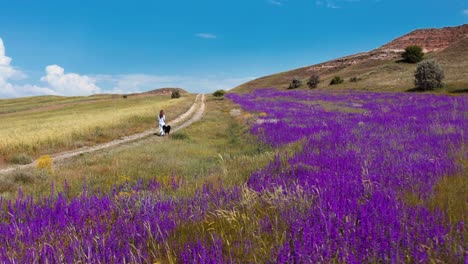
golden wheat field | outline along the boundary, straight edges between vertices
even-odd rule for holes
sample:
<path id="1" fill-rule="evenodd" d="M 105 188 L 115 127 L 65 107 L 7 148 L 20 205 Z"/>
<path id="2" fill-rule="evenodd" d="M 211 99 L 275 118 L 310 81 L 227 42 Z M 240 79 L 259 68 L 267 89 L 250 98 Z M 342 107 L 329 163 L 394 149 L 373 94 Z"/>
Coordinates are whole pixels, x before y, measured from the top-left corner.
<path id="1" fill-rule="evenodd" d="M 16 155 L 35 155 L 52 153 L 61 150 L 85 146 L 107 141 L 148 129 L 155 124 L 155 118 L 160 109 L 166 109 L 168 113 L 168 119 L 174 118 L 188 109 L 193 101 L 194 96 L 188 95 L 178 99 L 171 99 L 168 95 L 159 96 L 131 97 L 126 98 L 120 97 L 102 97 L 98 100 L 91 100 L 85 101 L 78 99 L 65 103 L 61 100 L 57 100 L 55 105 L 53 102 L 37 102 L 37 98 L 31 98 L 31 104 L 21 101 L 21 107 L 8 100 L 0 100 L 0 108 L 4 113 L 0 115 L 0 154 L 7 162 Z"/>

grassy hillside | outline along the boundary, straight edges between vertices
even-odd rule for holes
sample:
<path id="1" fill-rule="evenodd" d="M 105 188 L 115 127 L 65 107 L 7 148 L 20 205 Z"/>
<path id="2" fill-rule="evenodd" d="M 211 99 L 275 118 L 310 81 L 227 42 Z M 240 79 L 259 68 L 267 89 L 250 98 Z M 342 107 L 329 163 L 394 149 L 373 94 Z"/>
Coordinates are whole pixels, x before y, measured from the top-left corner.
<path id="1" fill-rule="evenodd" d="M 321 81 L 317 88 L 322 89 L 352 89 L 376 91 L 405 91 L 414 87 L 414 72 L 416 68 L 416 64 L 410 64 L 402 62 L 398 56 L 389 56 L 389 58 L 377 59 L 378 54 L 374 54 L 370 52 L 355 55 L 312 66 L 309 66 L 259 78 L 241 85 L 231 91 L 244 93 L 256 88 L 274 87 L 280 89 L 287 89 L 292 78 L 300 78 L 303 82 L 302 89 L 308 89 L 306 84 L 309 77 L 314 73 L 319 74 Z M 445 72 L 445 86 L 442 92 L 450 92 L 457 90 L 466 89 L 468 86 L 468 38 L 465 38 L 455 43 L 454 43 L 444 50 L 439 52 L 433 52 L 426 54 L 425 59 L 433 59 L 440 63 Z M 335 76 L 339 76 L 346 81 L 342 84 L 330 86 L 330 81 Z M 358 78 L 357 82 L 349 81 L 353 77 Z"/>
<path id="2" fill-rule="evenodd" d="M 433 59 L 439 62 L 442 66 L 444 70 L 445 74 L 445 81 L 447 89 L 452 90 L 468 89 L 468 37 L 466 37 L 461 40 L 453 44 L 446 49 L 440 52 L 433 55 Z"/>
<path id="3" fill-rule="evenodd" d="M 52 107 L 56 108 L 61 107 L 72 104 L 88 102 L 92 102 L 98 100 L 107 100 L 112 98 L 112 95 L 98 95 L 89 97 L 81 96 L 70 97 L 58 96 L 45 96 L 27 97 L 8 99 L 0 99 L 0 115 L 3 114 L 37 109 L 40 108 Z"/>
<path id="4" fill-rule="evenodd" d="M 0 100 L 0 108 L 9 113 L 0 114 L 0 161 L 7 162 L 20 163 L 28 160 L 20 157 L 36 157 L 41 154 L 49 154 L 64 150 L 87 146 L 112 140 L 127 135 L 137 133 L 152 127 L 155 123 L 155 117 L 160 109 L 166 109 L 169 119 L 174 118 L 188 109 L 193 101 L 195 95 L 188 94 L 178 99 L 172 99 L 167 95 L 130 97 L 126 99 L 121 96 L 74 97 L 70 98 L 60 97 L 38 97 L 4 100 Z"/>

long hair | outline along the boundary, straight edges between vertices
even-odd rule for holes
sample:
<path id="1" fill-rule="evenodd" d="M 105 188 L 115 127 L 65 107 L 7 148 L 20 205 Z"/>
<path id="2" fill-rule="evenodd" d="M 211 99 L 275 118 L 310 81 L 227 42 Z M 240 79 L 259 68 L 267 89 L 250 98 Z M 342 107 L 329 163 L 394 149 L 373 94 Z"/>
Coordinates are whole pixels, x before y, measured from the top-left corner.
<path id="1" fill-rule="evenodd" d="M 160 118 L 162 118 L 163 117 L 165 113 L 164 110 L 160 110 L 159 117 Z"/>

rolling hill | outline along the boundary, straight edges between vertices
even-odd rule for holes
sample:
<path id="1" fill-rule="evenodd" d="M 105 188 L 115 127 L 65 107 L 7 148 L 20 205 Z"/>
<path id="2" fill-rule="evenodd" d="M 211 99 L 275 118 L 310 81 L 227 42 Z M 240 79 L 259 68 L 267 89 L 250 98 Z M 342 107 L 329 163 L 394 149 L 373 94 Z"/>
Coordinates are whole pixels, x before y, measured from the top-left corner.
<path id="1" fill-rule="evenodd" d="M 286 89 L 293 78 L 299 78 L 305 84 L 310 76 L 315 73 L 320 75 L 321 82 L 317 88 L 350 89 L 381 91 L 405 91 L 413 88 L 414 72 L 417 65 L 401 62 L 401 54 L 408 45 L 420 45 L 426 53 L 425 59 L 434 59 L 441 65 L 445 73 L 445 86 L 444 91 L 459 91 L 468 88 L 468 24 L 455 27 L 448 27 L 437 29 L 421 29 L 413 31 L 390 42 L 376 49 L 317 64 L 259 78 L 243 84 L 233 89 L 234 92 L 248 92 L 255 88 L 274 87 L 281 89 Z M 330 81 L 335 75 L 343 78 L 345 82 L 339 85 L 329 86 Z M 359 81 L 353 82 L 349 80 L 354 77 Z M 305 89 L 306 85 L 301 86 Z"/>

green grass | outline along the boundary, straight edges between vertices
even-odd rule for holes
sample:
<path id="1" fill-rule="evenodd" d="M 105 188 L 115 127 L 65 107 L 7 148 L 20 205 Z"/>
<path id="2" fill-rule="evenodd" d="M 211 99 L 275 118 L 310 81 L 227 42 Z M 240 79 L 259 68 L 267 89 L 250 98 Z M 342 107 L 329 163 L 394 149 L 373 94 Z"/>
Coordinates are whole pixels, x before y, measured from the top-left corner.
<path id="1" fill-rule="evenodd" d="M 206 111 L 203 119 L 180 131 L 174 133 L 167 137 L 153 137 L 127 146 L 119 147 L 97 153 L 85 154 L 63 165 L 55 167 L 54 172 L 45 179 L 41 175 L 41 180 L 35 181 L 25 184 L 12 183 L 7 177 L 2 181 L 9 186 L 3 195 L 7 197 L 14 197 L 17 189 L 21 186 L 24 193 L 36 196 L 49 194 L 52 181 L 58 190 L 68 181 L 70 195 L 75 195 L 82 191 L 82 187 L 85 182 L 90 189 L 106 191 L 111 190 L 114 185 L 141 180 L 145 181 L 156 177 L 163 182 L 169 183 L 174 176 L 181 185 L 175 195 L 188 195 L 207 182 L 217 185 L 240 185 L 244 183 L 253 171 L 264 167 L 276 154 L 299 149 L 300 145 L 292 145 L 279 150 L 275 150 L 257 143 L 253 137 L 249 135 L 243 117 L 231 117 L 229 112 L 234 106 L 231 102 L 217 100 L 211 97 L 207 101 Z M 33 178 L 36 172 L 30 170 Z M 166 190 L 171 193 L 171 187 Z"/>
<path id="2" fill-rule="evenodd" d="M 0 154 L 0 158 L 10 162 L 13 157 L 21 153 L 34 157 L 44 154 L 55 153 L 59 151 L 92 145 L 108 141 L 148 129 L 155 125 L 155 117 L 161 108 L 171 114 L 167 118 L 174 118 L 187 110 L 193 102 L 195 96 L 187 94 L 182 98 L 175 100 L 167 96 L 130 97 L 126 99 L 119 97 L 111 99 L 92 101 L 85 104 L 75 104 L 61 105 L 65 99 L 59 97 L 57 101 L 48 101 L 50 108 L 37 108 L 33 111 L 12 113 L 0 115 Z M 43 102 L 36 97 L 22 99 L 26 101 L 31 100 L 31 105 L 37 105 L 37 101 Z M 70 98 L 69 100 L 80 100 L 83 98 Z M 15 104 L 21 99 L 12 99 Z M 53 108 L 59 104 L 60 108 Z M 5 106 L 7 101 L 3 100 Z"/>
<path id="3" fill-rule="evenodd" d="M 363 62 L 335 68 L 334 69 L 326 68 L 321 69 L 317 72 L 320 76 L 320 82 L 317 89 L 335 89 L 337 90 L 348 89 L 378 91 L 402 92 L 414 88 L 414 73 L 417 64 L 413 64 L 400 62 L 401 58 L 382 60 L 370 59 Z M 436 91 L 444 93 L 465 90 L 468 88 L 468 49 L 465 48 L 468 44 L 468 38 L 453 44 L 443 51 L 430 53 L 425 55 L 425 59 L 434 59 L 440 64 L 445 73 L 444 88 Z M 258 78 L 234 88 L 233 92 L 245 93 L 257 88 L 274 87 L 280 89 L 287 89 L 289 84 L 293 78 L 299 78 L 303 84 L 299 89 L 309 89 L 305 84 L 314 72 L 311 68 L 313 65 Z M 341 84 L 331 86 L 329 85 L 334 76 L 339 76 L 346 81 Z M 349 81 L 354 77 L 360 80 L 354 82 Z"/>

